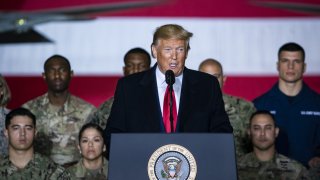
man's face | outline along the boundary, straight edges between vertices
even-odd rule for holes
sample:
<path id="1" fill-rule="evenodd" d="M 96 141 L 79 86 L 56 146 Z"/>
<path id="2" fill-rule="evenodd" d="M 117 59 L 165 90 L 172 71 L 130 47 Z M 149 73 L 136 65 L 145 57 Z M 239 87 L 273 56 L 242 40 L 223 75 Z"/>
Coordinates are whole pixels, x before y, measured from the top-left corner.
<path id="1" fill-rule="evenodd" d="M 221 88 L 222 86 L 223 88 L 224 82 L 226 78 L 222 73 L 221 70 L 218 65 L 217 65 L 210 63 L 211 64 L 207 63 L 209 64 L 205 64 L 198 70 L 205 73 L 207 73 L 216 77 L 219 82 Z"/>
<path id="2" fill-rule="evenodd" d="M 306 66 L 303 60 L 302 52 L 300 51 L 282 51 L 279 56 L 279 59 L 277 63 L 277 67 L 279 74 L 280 81 L 282 81 L 288 83 L 295 83 L 298 81 L 302 80 L 303 73 L 305 72 L 305 66 Z"/>
<path id="3" fill-rule="evenodd" d="M 161 72 L 164 73 L 169 69 L 173 71 L 175 75 L 175 76 L 179 76 L 183 71 L 185 65 L 185 61 L 187 57 L 188 52 L 187 48 L 187 44 L 185 40 L 169 39 L 165 40 L 163 39 L 159 39 L 156 45 L 152 45 L 152 52 L 154 56 L 157 60 L 158 66 Z"/>
<path id="4" fill-rule="evenodd" d="M 11 119 L 11 123 L 9 124 L 8 129 L 5 129 L 5 135 L 8 139 L 10 149 L 8 150 L 12 149 L 18 151 L 26 151 L 32 148 L 33 144 L 33 142 L 36 132 L 35 128 L 32 122 L 32 119 L 27 116 L 18 116 L 20 115 L 16 116 Z"/>
<path id="5" fill-rule="evenodd" d="M 274 123 L 272 119 L 269 115 L 265 114 L 261 114 L 257 115 L 252 119 L 250 128 L 248 132 L 252 140 L 253 147 L 261 151 L 265 151 L 270 149 L 270 148 L 274 147 L 275 140 L 279 132 L 279 129 L 275 127 Z"/>
<path id="6" fill-rule="evenodd" d="M 123 68 L 124 74 L 125 76 L 130 75 L 135 73 L 144 71 L 149 69 L 150 67 L 149 63 L 148 62 L 148 57 L 146 54 L 140 53 L 131 53 L 129 54 L 128 54 L 125 61 L 125 65 Z"/>
<path id="7" fill-rule="evenodd" d="M 68 89 L 71 78 L 73 74 L 73 73 L 69 68 L 67 62 L 61 59 L 57 58 L 53 59 L 51 59 L 47 64 L 45 68 L 45 72 L 43 73 L 43 77 L 47 83 L 49 91 L 55 92 L 58 93 L 66 91 Z"/>

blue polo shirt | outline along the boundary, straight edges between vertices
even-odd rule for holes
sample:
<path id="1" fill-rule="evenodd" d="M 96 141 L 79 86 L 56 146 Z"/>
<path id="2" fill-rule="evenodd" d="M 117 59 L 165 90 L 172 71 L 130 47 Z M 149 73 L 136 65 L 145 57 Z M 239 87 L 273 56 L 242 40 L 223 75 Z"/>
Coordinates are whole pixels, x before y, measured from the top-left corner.
<path id="1" fill-rule="evenodd" d="M 275 117 L 277 126 L 280 128 L 280 132 L 276 142 L 276 148 L 278 152 L 299 161 L 306 166 L 307 166 L 309 160 L 318 155 L 317 153 L 320 147 L 320 95 L 311 89 L 304 83 L 301 91 L 295 97 L 290 97 L 281 92 L 277 82 L 270 90 L 253 101 L 255 106 L 259 110 L 269 110 Z"/>

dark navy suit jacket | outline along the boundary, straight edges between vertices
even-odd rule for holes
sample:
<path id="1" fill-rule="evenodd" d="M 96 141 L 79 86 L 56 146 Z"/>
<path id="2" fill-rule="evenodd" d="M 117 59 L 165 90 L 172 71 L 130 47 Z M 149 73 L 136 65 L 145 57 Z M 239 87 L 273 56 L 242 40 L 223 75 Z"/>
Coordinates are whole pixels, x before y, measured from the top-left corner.
<path id="1" fill-rule="evenodd" d="M 149 70 L 122 78 L 118 82 L 111 112 L 105 131 L 105 135 L 106 145 L 109 146 L 111 133 L 134 133 L 132 132 L 149 133 L 164 132 L 161 110 L 159 102 L 155 72 L 157 65 Z M 232 133 L 232 128 L 224 108 L 224 104 L 219 84 L 217 80 L 214 76 L 200 72 L 184 68 L 177 125 L 177 132 L 207 132 Z"/>

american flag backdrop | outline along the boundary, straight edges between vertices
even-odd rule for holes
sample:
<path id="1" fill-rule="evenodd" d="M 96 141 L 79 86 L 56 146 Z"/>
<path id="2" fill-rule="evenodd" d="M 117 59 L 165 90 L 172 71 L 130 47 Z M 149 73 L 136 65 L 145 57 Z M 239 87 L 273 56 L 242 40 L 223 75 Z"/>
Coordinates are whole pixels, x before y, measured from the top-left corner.
<path id="1" fill-rule="evenodd" d="M 0 44 L 0 73 L 4 75 L 10 87 L 13 98 L 8 108 L 17 107 L 28 100 L 46 92 L 46 86 L 41 76 L 44 61 L 53 54 L 61 54 L 69 59 L 75 74 L 70 86 L 70 91 L 97 106 L 113 94 L 118 79 L 122 76 L 123 56 L 130 49 L 134 47 L 142 47 L 150 52 L 150 47 L 154 30 L 163 24 L 172 23 L 179 24 L 195 34 L 191 40 L 191 47 L 186 64 L 188 68 L 196 70 L 201 61 L 207 58 L 215 58 L 223 64 L 225 74 L 228 78 L 224 88 L 224 92 L 251 100 L 269 89 L 277 80 L 277 72 L 276 68 L 277 52 L 280 46 L 287 42 L 297 42 L 305 48 L 306 54 L 307 71 L 305 75 L 305 81 L 314 89 L 320 93 L 320 21 L 319 14 L 310 14 L 268 7 L 260 6 L 254 0 L 231 0 L 227 1 L 209 0 L 173 0 L 171 1 L 164 1 L 154 6 L 118 10 L 111 12 L 94 14 L 95 19 L 82 21 L 53 21 L 36 25 L 35 29 L 53 41 L 52 43 L 38 43 Z M 7 9 L 32 10 L 95 4 L 120 2 L 115 0 L 41 0 L 6 0 L 6 5 L 0 8 Z M 286 2 L 320 4 L 318 0 L 282 0 Z"/>

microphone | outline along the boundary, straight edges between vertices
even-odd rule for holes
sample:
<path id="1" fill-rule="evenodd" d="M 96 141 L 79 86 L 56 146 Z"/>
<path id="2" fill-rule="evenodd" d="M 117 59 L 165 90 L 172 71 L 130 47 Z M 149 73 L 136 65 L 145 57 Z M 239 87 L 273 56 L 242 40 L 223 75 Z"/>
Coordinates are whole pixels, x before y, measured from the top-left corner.
<path id="1" fill-rule="evenodd" d="M 169 86 L 170 98 L 169 104 L 170 112 L 170 125 L 171 133 L 175 132 L 174 131 L 173 118 L 173 108 L 172 110 L 173 98 L 172 93 L 173 89 L 173 85 L 175 82 L 175 76 L 173 71 L 171 70 L 167 70 L 165 73 L 165 78 L 166 82 Z"/>
<path id="2" fill-rule="evenodd" d="M 175 83 L 175 79 L 174 72 L 172 70 L 167 70 L 165 73 L 165 79 L 167 84 L 171 87 L 173 87 L 171 86 Z"/>

